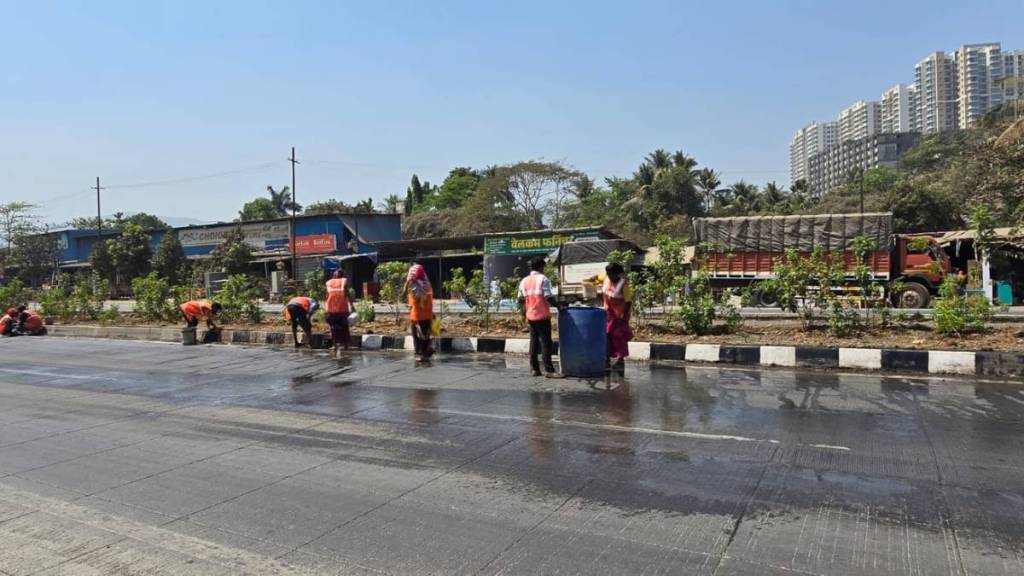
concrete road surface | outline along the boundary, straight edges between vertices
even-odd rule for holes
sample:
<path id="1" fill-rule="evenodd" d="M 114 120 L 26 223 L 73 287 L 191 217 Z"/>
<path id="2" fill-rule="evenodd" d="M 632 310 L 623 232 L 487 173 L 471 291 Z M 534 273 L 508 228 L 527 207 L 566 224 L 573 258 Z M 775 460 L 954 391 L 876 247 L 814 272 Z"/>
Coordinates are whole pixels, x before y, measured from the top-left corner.
<path id="1" fill-rule="evenodd" d="M 634 365 L 608 382 L 532 379 L 511 359 L 483 357 L 441 359 L 417 368 L 404 353 L 354 353 L 339 362 L 317 353 L 228 346 L 188 347 L 166 344 L 25 337 L 0 341 L 5 361 L 0 369 L 0 575 L 187 574 L 736 574 L 763 575 L 837 574 L 1024 574 L 1024 389 L 1014 384 L 790 371 Z"/>

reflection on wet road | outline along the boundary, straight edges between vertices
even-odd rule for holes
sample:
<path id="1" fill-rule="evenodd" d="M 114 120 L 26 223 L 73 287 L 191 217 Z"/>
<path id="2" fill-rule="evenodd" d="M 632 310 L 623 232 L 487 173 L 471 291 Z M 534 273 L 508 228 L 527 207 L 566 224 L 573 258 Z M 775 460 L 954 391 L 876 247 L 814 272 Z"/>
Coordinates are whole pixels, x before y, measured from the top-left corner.
<path id="1" fill-rule="evenodd" d="M 405 353 L 354 353 L 338 361 L 316 352 L 221 346 L 180 347 L 171 344 L 49 339 L 4 341 L 9 358 L 33 358 L 0 368 L 0 534 L 18 528 L 4 506 L 16 496 L 81 506 L 80 515 L 98 510 L 248 556 L 236 571 L 298 568 L 340 573 L 791 574 L 1024 574 L 1024 461 L 1019 452 L 1024 433 L 1024 389 L 1016 384 L 797 371 L 630 365 L 624 374 L 597 381 L 533 379 L 524 360 L 482 356 L 449 357 L 417 367 Z M 225 564 L 183 544 L 164 553 L 197 556 L 215 572 Z M 97 536 L 95 551 L 83 556 L 88 566 L 111 566 Z M 0 572 L 18 573 L 14 566 L 0 545 Z"/>

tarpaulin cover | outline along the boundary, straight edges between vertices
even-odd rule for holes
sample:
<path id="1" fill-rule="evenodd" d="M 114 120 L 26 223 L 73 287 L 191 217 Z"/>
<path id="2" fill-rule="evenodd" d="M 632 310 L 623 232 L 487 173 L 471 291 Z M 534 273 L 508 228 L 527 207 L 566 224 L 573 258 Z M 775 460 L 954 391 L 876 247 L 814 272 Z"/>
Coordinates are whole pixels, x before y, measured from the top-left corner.
<path id="1" fill-rule="evenodd" d="M 633 251 L 635 263 L 642 264 L 643 250 L 631 242 L 623 240 L 590 240 L 563 244 L 560 248 L 554 251 L 549 258 L 554 262 L 564 265 L 568 265 L 589 263 L 606 262 L 608 254 L 613 251 L 622 251 L 629 250 Z"/>
<path id="2" fill-rule="evenodd" d="M 810 252 L 818 248 L 828 251 L 847 251 L 852 249 L 854 239 L 859 236 L 867 236 L 880 250 L 890 246 L 892 239 L 892 213 L 867 213 L 863 214 L 834 214 L 713 218 L 694 219 L 694 225 L 698 243 L 710 245 L 709 249 L 714 251 L 783 252 L 788 249 Z"/>

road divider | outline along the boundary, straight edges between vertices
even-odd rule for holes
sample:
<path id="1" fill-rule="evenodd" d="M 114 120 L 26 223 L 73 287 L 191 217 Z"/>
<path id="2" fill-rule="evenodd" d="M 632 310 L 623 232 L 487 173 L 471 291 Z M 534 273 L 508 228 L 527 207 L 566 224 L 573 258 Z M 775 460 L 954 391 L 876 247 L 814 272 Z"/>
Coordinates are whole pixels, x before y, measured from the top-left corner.
<path id="1" fill-rule="evenodd" d="M 775 346 L 631 342 L 629 348 L 631 359 L 641 361 L 679 361 L 733 365 L 869 370 L 900 373 L 917 373 L 991 376 L 1014 379 L 1024 379 L 1024 352 L 922 350 L 833 347 Z M 94 326 L 54 325 L 49 327 L 51 335 L 62 337 L 81 337 L 181 342 L 181 330 L 175 327 Z M 443 354 L 484 353 L 522 355 L 528 353 L 528 341 L 519 338 L 469 337 L 435 337 L 435 348 Z M 231 344 L 283 345 L 290 342 L 290 334 L 285 332 L 223 329 L 220 334 L 220 342 Z M 411 337 L 405 335 L 353 334 L 352 346 L 368 350 L 411 350 Z M 205 334 L 201 330 L 198 336 L 201 342 Z M 558 355 L 558 344 L 556 340 L 554 353 Z"/>

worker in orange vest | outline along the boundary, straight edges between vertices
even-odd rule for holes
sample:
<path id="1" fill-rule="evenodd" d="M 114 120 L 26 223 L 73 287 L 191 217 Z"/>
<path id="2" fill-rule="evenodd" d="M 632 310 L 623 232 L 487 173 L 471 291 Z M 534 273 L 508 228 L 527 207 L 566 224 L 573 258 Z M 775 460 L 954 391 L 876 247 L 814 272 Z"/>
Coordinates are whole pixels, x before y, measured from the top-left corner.
<path id="1" fill-rule="evenodd" d="M 411 328 L 413 338 L 416 362 L 426 362 L 434 353 L 431 339 L 433 316 L 433 296 L 432 287 L 424 267 L 420 264 L 414 262 L 409 269 L 403 290 L 407 295 Z"/>
<path id="2" fill-rule="evenodd" d="M 0 335 L 13 336 L 15 335 L 15 329 L 17 325 L 17 320 L 18 316 L 17 309 L 12 307 L 7 309 L 6 313 L 0 320 Z"/>
<path id="3" fill-rule="evenodd" d="M 537 257 L 531 263 L 531 274 L 521 280 L 519 288 L 519 302 L 529 326 L 530 340 L 529 352 L 531 369 L 533 376 L 541 376 L 538 352 L 543 356 L 544 375 L 550 378 L 561 377 L 555 369 L 552 360 L 553 350 L 551 312 L 551 307 L 556 307 L 557 303 L 553 295 L 549 279 L 544 275 L 545 261 L 544 257 Z"/>
<path id="4" fill-rule="evenodd" d="M 213 316 L 217 315 L 221 310 L 221 305 L 216 302 L 211 303 L 209 300 L 191 300 L 180 305 L 180 310 L 188 328 L 197 328 L 200 319 L 205 320 L 207 327 L 211 330 L 218 330 L 217 326 L 213 321 Z"/>
<path id="5" fill-rule="evenodd" d="M 349 326 L 349 316 L 351 312 L 351 303 L 354 299 L 354 291 L 349 287 L 348 280 L 344 275 L 343 270 L 339 268 L 333 272 L 332 278 L 326 282 L 327 297 L 325 315 L 325 319 L 330 328 L 333 347 L 336 355 L 340 354 L 339 348 L 349 349 L 351 338 Z"/>
<path id="6" fill-rule="evenodd" d="M 17 308 L 18 318 L 18 324 L 15 329 L 15 333 L 21 335 L 44 335 L 48 332 L 45 327 L 43 319 L 37 312 L 22 305 Z"/>
<path id="7" fill-rule="evenodd" d="M 311 334 L 312 330 L 311 317 L 319 307 L 318 302 L 314 299 L 303 296 L 296 296 L 286 304 L 284 312 L 285 317 L 291 321 L 291 330 L 295 347 L 301 347 L 297 337 L 297 328 L 301 326 L 305 336 L 305 345 L 312 348 L 312 339 Z"/>

